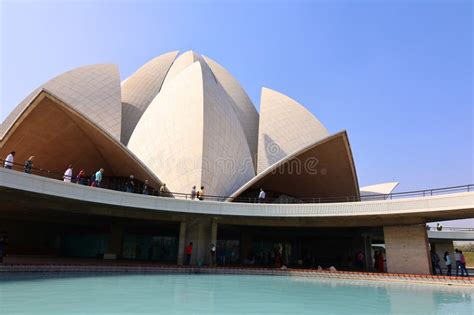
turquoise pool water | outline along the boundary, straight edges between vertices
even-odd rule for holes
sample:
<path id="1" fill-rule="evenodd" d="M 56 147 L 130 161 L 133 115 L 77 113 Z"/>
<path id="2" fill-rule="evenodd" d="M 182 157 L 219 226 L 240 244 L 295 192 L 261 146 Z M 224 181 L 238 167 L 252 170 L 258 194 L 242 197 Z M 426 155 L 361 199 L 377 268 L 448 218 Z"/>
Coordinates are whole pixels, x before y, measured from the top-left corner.
<path id="1" fill-rule="evenodd" d="M 384 283 L 353 281 L 322 280 L 307 278 L 271 276 L 201 275 L 120 274 L 16 274 L 11 275 L 0 275 L 0 314 L 428 314 L 474 314 L 473 300 L 474 289 L 467 288 L 421 285 L 388 284 Z"/>

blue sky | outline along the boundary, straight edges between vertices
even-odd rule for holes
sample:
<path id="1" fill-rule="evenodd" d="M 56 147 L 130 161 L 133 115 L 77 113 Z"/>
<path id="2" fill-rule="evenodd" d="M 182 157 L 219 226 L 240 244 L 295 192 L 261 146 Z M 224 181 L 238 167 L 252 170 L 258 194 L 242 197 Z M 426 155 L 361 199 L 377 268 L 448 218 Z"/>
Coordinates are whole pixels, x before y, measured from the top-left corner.
<path id="1" fill-rule="evenodd" d="M 97 63 L 119 64 L 122 80 L 154 56 L 173 50 L 193 50 L 217 60 L 240 81 L 258 109 L 261 87 L 266 86 L 288 95 L 307 107 L 333 132 L 347 129 L 361 186 L 388 181 L 400 181 L 399 191 L 473 183 L 473 127 L 473 6 L 471 1 L 374 1 L 168 1 L 84 1 L 66 2 L 40 1 L 26 2 L 0 1 L 1 17 L 0 93 L 1 121 L 34 88 L 56 75 L 81 65 Z"/>

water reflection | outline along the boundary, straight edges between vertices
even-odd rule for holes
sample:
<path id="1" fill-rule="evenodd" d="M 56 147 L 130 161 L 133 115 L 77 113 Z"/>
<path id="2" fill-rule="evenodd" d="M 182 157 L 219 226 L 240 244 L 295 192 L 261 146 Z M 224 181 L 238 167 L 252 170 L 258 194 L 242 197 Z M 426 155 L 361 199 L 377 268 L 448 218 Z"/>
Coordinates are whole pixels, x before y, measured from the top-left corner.
<path id="1" fill-rule="evenodd" d="M 373 314 L 414 314 L 433 313 L 468 314 L 473 313 L 472 298 L 474 294 L 474 288 L 449 286 L 438 286 L 389 282 L 378 282 L 320 279 L 305 277 L 214 275 L 115 274 L 19 274 L 0 277 L 0 299 L 2 311 L 9 313 L 43 313 L 47 314 L 68 313 L 90 313 L 93 309 L 95 314 L 111 313 L 214 314 Z"/>
<path id="2" fill-rule="evenodd" d="M 471 303 L 474 295 L 474 287 L 445 285 L 435 285 L 419 283 L 415 283 L 397 282 L 388 280 L 383 282 L 376 281 L 325 279 L 306 278 L 295 277 L 292 281 L 301 282 L 318 283 L 327 285 L 334 289 L 343 287 L 357 287 L 362 288 L 357 292 L 363 292 L 369 295 L 376 300 L 375 304 L 381 306 L 378 310 L 382 313 L 403 314 L 412 314 L 417 313 L 421 314 L 446 313 L 454 314 L 466 312 L 466 305 L 469 309 L 469 314 L 474 312 L 474 305 Z M 356 294 L 353 296 L 357 296 L 361 294 Z"/>

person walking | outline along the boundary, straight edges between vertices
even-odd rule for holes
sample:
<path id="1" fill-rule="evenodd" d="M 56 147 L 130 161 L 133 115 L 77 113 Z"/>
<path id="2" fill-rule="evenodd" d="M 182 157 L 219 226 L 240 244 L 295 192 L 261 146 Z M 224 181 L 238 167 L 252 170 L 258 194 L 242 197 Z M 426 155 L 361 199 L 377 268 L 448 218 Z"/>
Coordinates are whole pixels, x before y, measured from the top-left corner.
<path id="1" fill-rule="evenodd" d="M 258 203 L 264 203 L 266 197 L 266 193 L 265 192 L 261 187 L 260 192 L 258 198 Z"/>
<path id="2" fill-rule="evenodd" d="M 89 183 L 88 183 L 91 187 L 95 187 L 96 186 L 95 179 L 96 172 L 93 172 L 89 180 Z"/>
<path id="3" fill-rule="evenodd" d="M 459 250 L 457 249 L 455 249 L 455 255 L 454 253 L 455 262 L 456 272 L 456 276 L 458 276 L 459 270 L 461 267 L 461 255 Z"/>
<path id="4" fill-rule="evenodd" d="M 197 192 L 196 191 L 196 186 L 194 186 L 196 185 L 192 186 L 191 195 L 191 200 L 195 200 Z"/>
<path id="5" fill-rule="evenodd" d="M 71 183 L 72 179 L 73 172 L 73 168 L 71 164 L 70 164 L 65 172 L 63 176 L 63 180 L 64 182 L 68 182 Z"/>
<path id="6" fill-rule="evenodd" d="M 94 181 L 93 183 L 95 187 L 101 187 L 101 183 L 103 178 L 104 169 L 102 168 L 100 168 L 99 171 L 96 172 L 94 177 Z"/>
<path id="7" fill-rule="evenodd" d="M 190 265 L 192 252 L 193 248 L 193 244 L 191 241 L 187 247 L 186 245 L 185 252 L 185 265 Z"/>
<path id="8" fill-rule="evenodd" d="M 451 272 L 452 264 L 450 256 L 448 251 L 445 251 L 444 256 L 445 265 L 447 266 L 447 276 L 451 276 Z"/>
<path id="9" fill-rule="evenodd" d="M 204 186 L 200 186 L 202 187 L 198 190 L 197 195 L 197 199 L 201 201 L 204 199 Z"/>
<path id="10" fill-rule="evenodd" d="M 125 184 L 127 192 L 132 193 L 135 191 L 135 186 L 134 175 L 130 175 Z"/>
<path id="11" fill-rule="evenodd" d="M 142 192 L 143 195 L 148 195 L 149 193 L 148 188 L 149 190 L 148 185 L 148 180 L 145 180 L 143 185 Z"/>
<path id="12" fill-rule="evenodd" d="M 4 168 L 11 169 L 13 168 L 14 162 L 14 157 L 16 153 L 15 151 L 11 151 L 7 156 L 4 162 Z"/>
<path id="13" fill-rule="evenodd" d="M 466 262 L 465 257 L 462 251 L 459 251 L 460 255 L 460 260 L 461 276 L 465 275 L 464 274 L 465 271 L 466 277 L 469 277 L 468 270 L 467 272 L 466 266 Z"/>
<path id="14" fill-rule="evenodd" d="M 24 166 L 24 172 L 30 174 L 31 174 L 32 169 L 33 165 L 33 162 L 34 156 L 30 156 L 28 159 L 28 160 L 25 161 Z"/>
<path id="15" fill-rule="evenodd" d="M 440 260 L 438 255 L 437 254 L 433 249 L 431 252 L 432 265 L 433 273 L 434 275 L 439 274 L 440 274 L 441 276 L 442 272 L 441 268 L 439 264 Z"/>
<path id="16" fill-rule="evenodd" d="M 163 183 L 161 187 L 160 188 L 159 195 L 163 197 L 167 197 L 166 187 L 166 183 Z"/>
<path id="17" fill-rule="evenodd" d="M 211 244 L 210 251 L 210 267 L 215 266 L 216 260 L 216 248 L 215 244 Z"/>
<path id="18" fill-rule="evenodd" d="M 84 170 L 80 170 L 76 177 L 76 183 L 79 184 L 83 185 L 85 180 L 85 174 Z"/>

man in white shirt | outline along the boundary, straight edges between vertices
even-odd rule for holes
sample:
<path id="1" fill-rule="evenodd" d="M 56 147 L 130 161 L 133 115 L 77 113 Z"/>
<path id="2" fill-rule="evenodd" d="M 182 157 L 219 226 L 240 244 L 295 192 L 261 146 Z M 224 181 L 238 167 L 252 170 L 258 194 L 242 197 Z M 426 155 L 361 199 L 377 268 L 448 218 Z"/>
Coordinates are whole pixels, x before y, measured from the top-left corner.
<path id="1" fill-rule="evenodd" d="M 70 183 L 72 178 L 73 172 L 73 170 L 72 165 L 69 165 L 63 176 L 64 182 L 68 182 Z"/>
<path id="2" fill-rule="evenodd" d="M 15 151 L 11 151 L 6 158 L 4 164 L 4 168 L 11 169 L 12 169 L 14 161 Z"/>
<path id="3" fill-rule="evenodd" d="M 211 244 L 210 252 L 211 258 L 210 265 L 211 267 L 215 265 L 216 263 L 216 246 L 213 244 Z"/>
<path id="4" fill-rule="evenodd" d="M 258 201 L 259 203 L 263 203 L 265 199 L 266 195 L 263 189 L 260 189 L 260 192 L 258 197 Z"/>

